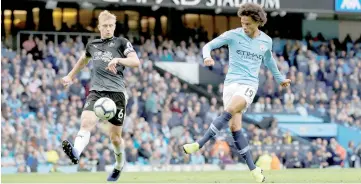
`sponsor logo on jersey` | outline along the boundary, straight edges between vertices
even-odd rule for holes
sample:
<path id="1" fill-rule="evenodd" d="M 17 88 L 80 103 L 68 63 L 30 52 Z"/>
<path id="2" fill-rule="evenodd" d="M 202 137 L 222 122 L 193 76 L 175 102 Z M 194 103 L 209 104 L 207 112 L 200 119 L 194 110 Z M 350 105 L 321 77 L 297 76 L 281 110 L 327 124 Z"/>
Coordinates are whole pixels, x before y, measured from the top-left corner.
<path id="1" fill-rule="evenodd" d="M 94 55 L 93 60 L 101 60 L 105 62 L 110 62 L 113 58 L 112 53 L 108 51 L 103 52 L 101 51 L 97 51 L 99 52 L 95 52 Z"/>
<path id="2" fill-rule="evenodd" d="M 84 108 L 87 108 L 90 104 L 90 102 L 86 102 L 84 106 Z"/>
<path id="3" fill-rule="evenodd" d="M 110 47 L 114 47 L 115 45 L 115 43 L 113 42 L 111 42 L 107 45 Z"/>
<path id="4" fill-rule="evenodd" d="M 242 59 L 249 59 L 255 61 L 257 61 L 258 62 L 263 60 L 263 55 L 250 52 L 249 51 L 237 50 L 237 52 L 236 50 L 237 54 L 239 54 Z"/>

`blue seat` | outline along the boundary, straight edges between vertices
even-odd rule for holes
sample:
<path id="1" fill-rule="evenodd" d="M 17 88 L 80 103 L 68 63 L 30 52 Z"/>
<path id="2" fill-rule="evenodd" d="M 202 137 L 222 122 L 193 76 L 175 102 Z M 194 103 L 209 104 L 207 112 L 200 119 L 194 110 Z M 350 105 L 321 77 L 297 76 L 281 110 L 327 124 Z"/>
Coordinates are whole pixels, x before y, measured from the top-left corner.
<path id="1" fill-rule="evenodd" d="M 78 165 L 71 165 L 69 166 L 61 166 L 57 167 L 57 169 L 59 172 L 66 173 L 76 173 L 78 170 Z"/>
<path id="2" fill-rule="evenodd" d="M 2 167 L 1 170 L 1 174 L 13 174 L 17 173 L 17 167 Z"/>
<path id="3" fill-rule="evenodd" d="M 49 173 L 51 169 L 53 166 L 52 164 L 39 164 L 38 167 L 38 173 Z"/>

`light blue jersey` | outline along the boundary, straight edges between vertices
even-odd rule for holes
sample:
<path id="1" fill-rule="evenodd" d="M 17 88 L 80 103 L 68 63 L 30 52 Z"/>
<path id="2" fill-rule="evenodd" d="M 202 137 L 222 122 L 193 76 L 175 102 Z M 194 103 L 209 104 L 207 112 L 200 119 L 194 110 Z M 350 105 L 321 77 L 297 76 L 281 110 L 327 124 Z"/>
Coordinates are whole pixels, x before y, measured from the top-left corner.
<path id="1" fill-rule="evenodd" d="M 264 62 L 265 66 L 271 71 L 275 79 L 279 83 L 286 79 L 279 71 L 275 60 L 272 54 L 272 39 L 267 35 L 260 30 L 261 34 L 257 37 L 252 39 L 244 33 L 243 28 L 238 28 L 226 32 L 211 41 L 204 46 L 202 51 L 203 53 L 203 58 L 211 57 L 211 50 L 218 48 L 224 45 L 228 45 L 229 51 L 229 67 L 227 75 L 226 74 L 225 84 L 237 83 L 242 84 L 249 85 L 257 89 L 259 84 L 259 79 L 258 79 L 260 67 L 261 63 Z"/>

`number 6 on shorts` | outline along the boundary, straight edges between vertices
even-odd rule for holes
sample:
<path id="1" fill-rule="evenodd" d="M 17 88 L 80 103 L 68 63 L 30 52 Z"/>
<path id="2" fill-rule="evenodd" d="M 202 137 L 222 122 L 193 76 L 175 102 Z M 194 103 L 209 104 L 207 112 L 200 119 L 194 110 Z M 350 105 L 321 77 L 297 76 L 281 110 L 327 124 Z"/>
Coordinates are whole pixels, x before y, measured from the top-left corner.
<path id="1" fill-rule="evenodd" d="M 124 115 L 123 110 L 124 112 L 124 109 L 120 109 L 119 113 L 118 114 L 118 119 L 121 120 L 122 119 Z"/>

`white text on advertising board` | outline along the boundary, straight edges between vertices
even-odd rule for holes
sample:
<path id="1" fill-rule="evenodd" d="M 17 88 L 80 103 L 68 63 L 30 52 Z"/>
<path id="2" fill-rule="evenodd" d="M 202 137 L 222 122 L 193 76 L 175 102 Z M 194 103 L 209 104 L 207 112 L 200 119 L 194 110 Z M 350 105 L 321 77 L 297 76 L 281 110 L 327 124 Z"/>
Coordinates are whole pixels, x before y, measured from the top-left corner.
<path id="1" fill-rule="evenodd" d="M 359 0 L 343 0 L 341 5 L 341 9 L 352 10 L 361 10 L 361 4 Z"/>
<path id="2" fill-rule="evenodd" d="M 184 6 L 204 6 L 204 5 L 208 7 L 222 7 L 237 8 L 241 5 L 248 2 L 256 3 L 262 6 L 267 9 L 280 9 L 280 0 L 155 0 L 155 3 L 160 5 L 164 4 L 168 4 L 170 3 L 175 5 Z M 149 3 L 148 0 L 136 0 L 137 3 L 141 3 L 144 4 Z M 127 2 L 127 0 L 122 0 L 123 2 Z"/>
<path id="3" fill-rule="evenodd" d="M 210 6 L 227 7 L 238 7 L 242 4 L 249 2 L 255 3 L 259 4 L 265 8 L 274 9 L 279 9 L 280 7 L 280 0 L 208 0 L 206 4 L 206 6 Z"/>

